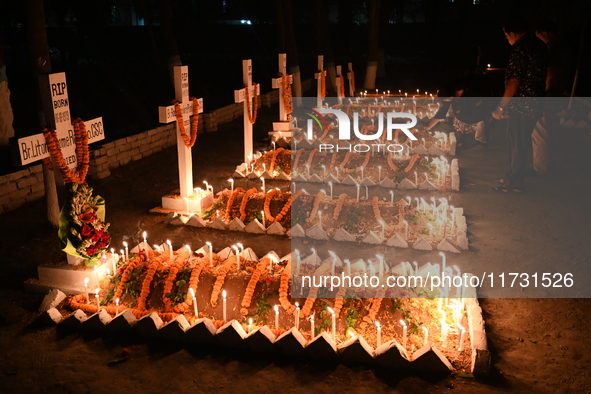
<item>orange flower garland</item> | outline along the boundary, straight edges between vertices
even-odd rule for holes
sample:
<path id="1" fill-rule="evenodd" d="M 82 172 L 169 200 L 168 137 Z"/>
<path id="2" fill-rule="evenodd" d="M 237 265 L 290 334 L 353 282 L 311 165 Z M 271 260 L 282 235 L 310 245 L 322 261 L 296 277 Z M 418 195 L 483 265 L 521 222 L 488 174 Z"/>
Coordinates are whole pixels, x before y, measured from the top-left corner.
<path id="1" fill-rule="evenodd" d="M 228 200 L 226 208 L 226 218 L 228 221 L 231 220 L 231 209 L 234 202 L 238 194 L 245 191 L 240 187 L 238 187 L 234 189 L 234 190 L 231 194 Z"/>
<path id="2" fill-rule="evenodd" d="M 301 156 L 305 151 L 306 150 L 302 148 L 297 151 L 293 164 L 293 167 L 296 168 L 297 168 L 297 165 Z"/>
<path id="3" fill-rule="evenodd" d="M 341 287 L 340 287 L 335 296 L 335 300 L 333 309 L 337 318 L 340 316 L 340 312 L 343 306 L 344 300 L 343 298 L 347 290 L 347 287 L 343 286 Z"/>
<path id="4" fill-rule="evenodd" d="M 289 212 L 291 205 L 303 192 L 299 191 L 297 191 L 294 195 L 289 197 L 288 200 L 284 206 L 281 211 L 275 218 L 275 222 L 280 222 L 285 216 Z"/>
<path id="5" fill-rule="evenodd" d="M 161 266 L 164 259 L 162 255 L 153 259 L 148 267 L 146 275 L 142 283 L 142 288 L 139 296 L 137 300 L 137 308 L 140 310 L 145 310 L 146 308 L 147 297 L 148 297 L 150 290 L 150 286 L 157 270 Z"/>
<path id="6" fill-rule="evenodd" d="M 342 193 L 339 197 L 336 204 L 333 214 L 333 220 L 337 221 L 339 216 L 345 201 L 348 196 L 346 193 Z"/>
<path id="7" fill-rule="evenodd" d="M 340 75 L 340 89 L 341 97 L 345 97 L 345 81 L 343 75 Z"/>
<path id="8" fill-rule="evenodd" d="M 246 288 L 241 304 L 242 307 L 240 311 L 242 315 L 247 315 L 249 310 L 245 309 L 250 307 L 256 286 L 260 277 L 266 270 L 269 265 L 269 258 L 265 257 L 260 261 L 258 262 Z"/>
<path id="9" fill-rule="evenodd" d="M 243 196 L 240 207 L 240 219 L 243 223 L 244 222 L 246 218 L 246 207 L 248 200 L 252 194 L 253 194 L 259 191 L 255 188 L 252 188 L 247 191 L 246 192 Z"/>
<path id="10" fill-rule="evenodd" d="M 272 156 L 271 161 L 269 168 L 269 173 L 273 173 L 276 162 L 277 157 L 280 153 L 284 151 L 284 148 L 278 148 L 272 152 Z"/>
<path id="11" fill-rule="evenodd" d="M 312 286 L 309 291 L 307 298 L 301 311 L 302 317 L 306 317 L 310 315 L 315 301 L 316 300 L 319 287 Z M 328 275 L 332 268 L 332 264 L 324 264 L 317 268 L 313 275 L 316 276 L 321 276 Z"/>
<path id="12" fill-rule="evenodd" d="M 332 153 L 331 161 L 329 167 L 329 171 L 332 171 L 333 168 L 335 168 L 336 162 L 338 156 L 338 152 L 334 151 L 336 152 Z"/>
<path id="13" fill-rule="evenodd" d="M 372 205 L 374 215 L 377 221 L 383 221 L 379 208 L 379 200 L 378 196 L 374 196 L 372 199 L 371 205 Z"/>
<path id="14" fill-rule="evenodd" d="M 419 155 L 417 154 L 415 154 L 411 159 L 408 165 L 405 169 L 405 172 L 409 173 L 408 172 L 412 169 L 416 162 L 419 158 Z"/>
<path id="15" fill-rule="evenodd" d="M 76 145 L 76 154 L 78 169 L 78 173 L 71 170 L 66 163 L 58 140 L 56 131 L 44 127 L 42 131 L 45 138 L 47 147 L 51 155 L 59 168 L 66 183 L 84 183 L 88 171 L 89 159 L 88 135 L 85 124 L 81 119 L 77 118 L 72 123 L 74 129 Z"/>
<path id="16" fill-rule="evenodd" d="M 295 306 L 289 301 L 288 292 L 290 286 L 289 285 L 291 278 L 291 262 L 289 261 L 286 266 L 285 266 L 281 275 L 280 281 L 279 292 L 279 300 L 281 305 L 285 311 L 289 314 L 293 314 L 295 310 Z"/>
<path id="17" fill-rule="evenodd" d="M 233 253 L 224 263 L 221 267 L 219 267 L 216 273 L 216 280 L 213 286 L 210 301 L 211 305 L 213 306 L 217 305 L 218 298 L 225 280 L 227 274 L 232 267 L 236 265 L 236 257 Z"/>
<path id="18" fill-rule="evenodd" d="M 123 273 L 122 274 L 120 282 L 118 287 L 112 299 L 121 298 L 124 290 L 125 284 L 129 281 L 130 277 L 130 272 L 137 267 L 147 259 L 144 253 L 135 257 L 128 262 Z"/>
<path id="19" fill-rule="evenodd" d="M 251 109 L 250 97 L 249 88 L 247 87 L 244 88 L 245 94 L 245 98 L 247 109 L 248 118 L 250 123 L 253 124 L 256 122 L 257 115 L 258 109 L 258 97 L 256 93 L 256 90 L 257 84 L 253 82 L 252 87 L 254 90 L 253 105 L 254 109 Z"/>
<path id="20" fill-rule="evenodd" d="M 322 202 L 325 196 L 325 194 L 321 189 L 316 195 L 312 209 L 310 215 L 305 221 L 309 223 L 313 221 L 316 216 L 320 203 Z"/>
<path id="21" fill-rule="evenodd" d="M 312 167 L 312 163 L 314 156 L 318 151 L 317 147 L 316 149 L 312 150 L 309 155 L 307 162 L 307 166 L 308 164 L 311 168 Z"/>
<path id="22" fill-rule="evenodd" d="M 401 199 L 398 203 L 398 214 L 399 224 L 402 224 L 405 219 L 405 207 L 407 204 L 407 202 L 403 199 Z"/>
<path id="23" fill-rule="evenodd" d="M 193 288 L 195 292 L 198 286 L 200 274 L 206 265 L 209 264 L 209 256 L 205 256 L 199 259 L 191 272 L 191 275 L 188 284 L 188 288 Z M 186 312 L 193 302 L 193 300 L 188 291 L 184 301 L 178 304 L 173 307 L 173 311 L 177 313 L 182 313 Z"/>
<path id="24" fill-rule="evenodd" d="M 182 109 L 179 102 L 176 100 L 171 100 L 175 107 L 175 114 L 181 137 L 186 147 L 190 148 L 194 146 L 198 132 L 199 112 L 199 106 L 198 101 L 195 97 L 190 97 L 193 103 L 193 114 L 191 120 L 191 136 L 189 137 L 186 132 L 182 113 Z"/>
<path id="25" fill-rule="evenodd" d="M 349 151 L 345 154 L 345 158 L 344 158 L 342 163 L 339 166 L 339 167 L 341 171 L 345 171 L 345 167 L 349 160 L 353 152 Z"/>
<path id="26" fill-rule="evenodd" d="M 387 162 L 389 166 L 392 170 L 396 171 L 398 167 L 396 165 L 393 161 L 392 155 L 389 153 L 387 156 Z"/>
<path id="27" fill-rule="evenodd" d="M 190 257 L 188 251 L 179 255 L 169 266 L 169 271 L 164 283 L 163 290 L 163 296 L 162 300 L 164 305 L 164 310 L 169 312 L 172 307 L 172 299 L 166 296 L 171 293 L 177 276 L 178 272 L 182 267 L 186 258 Z"/>
<path id="28" fill-rule="evenodd" d="M 326 76 L 327 74 L 325 70 L 322 70 L 320 73 L 320 78 L 321 78 L 320 82 L 321 86 L 321 97 L 324 98 L 326 97 Z"/>
<path id="29" fill-rule="evenodd" d="M 281 194 L 281 191 L 277 189 L 273 189 L 271 190 L 265 194 L 264 209 L 265 217 L 268 221 L 273 222 L 276 220 L 272 215 L 271 211 L 270 210 L 270 204 L 273 198 L 276 194 Z"/>

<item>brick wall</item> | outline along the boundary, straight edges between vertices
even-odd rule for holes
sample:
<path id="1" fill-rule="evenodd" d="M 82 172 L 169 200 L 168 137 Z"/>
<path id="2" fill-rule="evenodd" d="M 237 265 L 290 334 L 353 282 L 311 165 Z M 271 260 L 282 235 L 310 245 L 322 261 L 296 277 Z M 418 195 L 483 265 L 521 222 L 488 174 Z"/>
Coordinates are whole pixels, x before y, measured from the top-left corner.
<path id="1" fill-rule="evenodd" d="M 89 169 L 88 175 L 93 178 L 100 179 L 110 176 L 112 170 L 127 164 L 131 161 L 135 161 L 176 144 L 176 127 L 174 122 L 135 135 L 100 145 L 95 148 L 91 145 Z M 27 202 L 35 200 L 44 196 L 44 190 L 42 164 L 36 164 L 13 173 L 0 176 L 0 213 L 15 209 Z M 224 107 L 199 115 L 199 129 L 208 132 L 216 132 L 221 124 L 227 123 L 243 116 L 243 103 L 235 103 Z M 264 106 L 269 107 L 273 104 L 278 102 L 279 97 L 278 90 L 274 90 L 259 96 L 258 107 Z M 309 90 L 313 84 L 311 79 L 302 82 L 303 91 Z"/>

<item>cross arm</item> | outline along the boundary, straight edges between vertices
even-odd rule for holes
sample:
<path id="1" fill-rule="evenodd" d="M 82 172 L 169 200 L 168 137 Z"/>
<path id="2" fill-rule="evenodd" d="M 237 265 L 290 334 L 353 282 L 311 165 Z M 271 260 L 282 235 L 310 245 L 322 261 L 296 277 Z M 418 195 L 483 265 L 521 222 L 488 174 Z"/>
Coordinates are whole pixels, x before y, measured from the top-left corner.
<path id="1" fill-rule="evenodd" d="M 168 106 L 159 106 L 158 110 L 160 123 L 170 123 L 176 121 L 175 105 L 170 105 Z M 193 100 L 189 100 L 186 102 L 180 103 L 181 109 L 183 116 L 193 116 Z M 197 99 L 199 106 L 198 113 L 203 113 L 203 98 Z"/>

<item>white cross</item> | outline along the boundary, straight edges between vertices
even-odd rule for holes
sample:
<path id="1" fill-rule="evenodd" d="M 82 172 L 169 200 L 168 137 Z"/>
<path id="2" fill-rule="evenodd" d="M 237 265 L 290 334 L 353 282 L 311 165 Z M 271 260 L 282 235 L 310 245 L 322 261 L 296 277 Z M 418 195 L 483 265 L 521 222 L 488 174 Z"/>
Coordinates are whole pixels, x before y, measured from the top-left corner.
<path id="1" fill-rule="evenodd" d="M 176 122 L 176 127 L 178 159 L 180 194 L 181 199 L 193 195 L 192 156 L 191 148 L 186 147 L 180 132 L 179 124 L 176 117 L 175 105 L 159 106 L 159 123 L 165 123 Z M 185 132 L 189 137 L 191 132 L 191 117 L 193 114 L 193 102 L 189 98 L 189 89 L 188 66 L 174 66 L 174 76 L 175 98 L 180 104 Z M 198 101 L 199 107 L 198 112 L 203 113 L 203 100 L 201 97 Z"/>
<path id="2" fill-rule="evenodd" d="M 65 72 L 44 75 L 40 77 L 41 91 L 43 110 L 47 126 L 56 130 L 56 134 L 66 163 L 71 170 L 75 171 L 77 165 L 75 137 L 70 115 L 68 93 Z M 19 139 L 17 143 L 22 166 L 50 156 L 43 133 L 41 133 Z M 85 122 L 88 135 L 88 144 L 104 139 L 104 131 L 101 117 Z M 60 169 L 54 166 L 55 177 L 63 184 Z"/>
<path id="3" fill-rule="evenodd" d="M 337 91 L 337 95 L 339 104 L 342 104 L 342 99 L 344 96 L 342 89 L 344 89 L 344 85 L 342 88 L 341 85 L 341 75 L 342 69 L 340 65 L 336 67 L 336 74 L 335 83 Z"/>
<path id="4" fill-rule="evenodd" d="M 315 79 L 317 79 L 317 107 L 320 108 L 322 107 L 322 102 L 324 98 L 323 96 L 322 98 L 322 85 L 323 77 L 322 77 L 324 69 L 323 60 L 323 55 L 319 55 L 318 58 L 318 72 L 314 74 Z M 324 83 L 326 83 L 325 79 L 324 78 Z"/>
<path id="5" fill-rule="evenodd" d="M 284 122 L 288 121 L 288 113 L 287 115 L 283 97 L 284 93 L 283 84 L 283 77 L 277 78 L 272 78 L 272 88 L 279 89 L 279 117 L 280 122 Z M 286 54 L 282 53 L 284 54 L 279 54 L 279 74 L 283 76 L 287 74 L 286 58 Z M 293 82 L 293 76 L 291 75 L 286 76 L 289 78 L 288 83 L 291 85 Z"/>
<path id="6" fill-rule="evenodd" d="M 354 97 L 355 91 L 355 86 L 352 84 L 354 83 L 353 78 L 353 67 L 351 62 L 349 62 L 348 65 L 348 72 L 347 74 L 349 86 L 349 93 L 350 97 Z"/>
<path id="7" fill-rule="evenodd" d="M 252 86 L 252 59 L 246 59 L 242 61 L 243 75 L 243 84 L 247 87 L 234 91 L 235 102 L 237 103 L 244 102 L 244 162 L 249 164 L 253 158 L 253 133 L 252 124 L 250 123 L 248 111 L 250 107 L 251 112 L 250 116 L 254 116 L 258 108 L 253 108 L 253 97 L 260 95 L 260 85 Z M 246 89 L 248 89 L 249 101 L 246 100 Z"/>

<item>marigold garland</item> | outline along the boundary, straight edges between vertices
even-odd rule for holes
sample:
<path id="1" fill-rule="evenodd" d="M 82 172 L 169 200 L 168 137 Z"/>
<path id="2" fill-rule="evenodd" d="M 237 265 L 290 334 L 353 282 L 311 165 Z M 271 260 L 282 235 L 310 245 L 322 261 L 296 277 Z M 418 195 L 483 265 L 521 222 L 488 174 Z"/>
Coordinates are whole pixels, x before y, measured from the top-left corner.
<path id="1" fill-rule="evenodd" d="M 318 151 L 318 149 L 316 148 L 311 151 L 307 160 L 307 165 L 312 166 L 312 163 L 314 156 Z"/>
<path id="2" fill-rule="evenodd" d="M 188 288 L 193 288 L 196 293 L 199 281 L 199 277 L 202 271 L 206 266 L 209 262 L 209 255 L 202 258 L 198 259 L 196 264 L 192 270 L 190 278 L 188 284 Z M 184 301 L 178 304 L 173 307 L 173 311 L 176 313 L 183 313 L 187 311 L 192 304 L 193 300 L 188 290 Z M 214 254 L 214 258 L 217 259 L 217 255 Z"/>
<path id="3" fill-rule="evenodd" d="M 146 260 L 146 254 L 141 254 L 128 261 L 127 265 L 125 267 L 123 272 L 117 289 L 112 299 L 121 298 L 125 287 L 125 284 L 129 281 L 130 277 L 130 272 L 137 267 Z"/>
<path id="4" fill-rule="evenodd" d="M 147 298 L 150 292 L 150 286 L 158 268 L 161 266 L 164 259 L 160 256 L 151 260 L 147 270 L 146 275 L 143 280 L 140 294 L 137 300 L 137 308 L 140 310 L 145 310 L 146 306 Z"/>
<path id="5" fill-rule="evenodd" d="M 240 311 L 242 315 L 247 315 L 249 311 L 245 308 L 249 308 L 251 304 L 255 289 L 260 277 L 267 269 L 269 265 L 269 257 L 266 257 L 258 262 L 253 273 L 245 290 L 243 298 L 241 304 L 242 307 Z"/>
<path id="6" fill-rule="evenodd" d="M 233 253 L 223 264 L 222 266 L 217 269 L 216 276 L 216 280 L 213 286 L 211 295 L 210 302 L 213 307 L 217 305 L 218 298 L 225 280 L 227 274 L 234 265 L 236 265 L 236 257 Z"/>
<path id="7" fill-rule="evenodd" d="M 344 302 L 343 298 L 347 290 L 347 287 L 343 286 L 339 288 L 339 289 L 335 295 L 335 300 L 334 304 L 333 309 L 337 318 L 340 316 L 340 312 L 342 308 Z"/>
<path id="8" fill-rule="evenodd" d="M 284 151 L 284 148 L 278 148 L 272 152 L 272 156 L 269 168 L 269 173 L 273 173 L 276 162 L 277 157 L 280 153 Z"/>
<path id="9" fill-rule="evenodd" d="M 291 261 L 289 261 L 284 268 L 280 278 L 279 295 L 279 300 L 281 305 L 285 311 L 289 314 L 293 314 L 296 308 L 293 304 L 289 301 L 288 292 L 290 286 L 291 274 Z"/>
<path id="10" fill-rule="evenodd" d="M 276 194 L 281 194 L 281 191 L 277 189 L 273 189 L 271 190 L 265 194 L 264 207 L 265 218 L 270 222 L 275 222 L 276 218 L 272 216 L 272 214 L 270 210 L 270 205 L 273 198 Z"/>
<path id="11" fill-rule="evenodd" d="M 378 196 L 374 196 L 372 199 L 371 206 L 372 204 L 373 212 L 375 217 L 378 222 L 383 221 L 379 208 L 379 200 Z"/>
<path id="12" fill-rule="evenodd" d="M 258 89 L 256 89 L 258 84 L 254 83 L 253 82 L 252 86 L 254 94 L 253 101 L 253 109 L 251 109 L 250 96 L 249 89 L 247 86 L 244 88 L 245 94 L 245 98 L 247 109 L 248 118 L 250 123 L 254 124 L 256 121 L 258 110 L 258 97 L 256 93 Z"/>
<path id="13" fill-rule="evenodd" d="M 304 153 L 305 149 L 302 148 L 297 151 L 293 164 L 293 168 L 297 168 L 297 165 L 302 154 Z"/>
<path id="14" fill-rule="evenodd" d="M 401 199 L 398 203 L 398 214 L 399 224 L 402 224 L 405 219 L 405 205 L 407 205 L 407 202 L 403 199 Z"/>
<path id="15" fill-rule="evenodd" d="M 396 171 L 398 168 L 394 162 L 393 159 L 391 151 L 387 156 L 387 161 L 388 165 L 392 170 Z"/>
<path id="16" fill-rule="evenodd" d="M 321 70 L 323 71 L 320 71 L 320 78 L 321 94 L 321 98 L 325 98 L 326 96 L 326 76 L 327 74 L 325 70 Z"/>
<path id="17" fill-rule="evenodd" d="M 335 206 L 335 208 L 333 214 L 333 220 L 337 221 L 345 201 L 348 196 L 346 193 L 342 193 L 339 197 Z"/>
<path id="18" fill-rule="evenodd" d="M 345 81 L 343 75 L 340 75 L 340 89 L 341 97 L 345 97 Z"/>
<path id="19" fill-rule="evenodd" d="M 332 153 L 331 160 L 329 167 L 329 169 L 331 172 L 334 167 L 335 169 L 336 159 L 337 161 L 338 151 L 337 153 L 336 151 Z"/>
<path id="20" fill-rule="evenodd" d="M 405 169 L 404 171 L 408 173 L 410 171 L 411 171 L 416 162 L 419 158 L 419 155 L 417 154 L 415 154 L 411 159 L 408 165 Z"/>
<path id="21" fill-rule="evenodd" d="M 320 204 L 323 200 L 325 196 L 325 193 L 321 190 L 316 194 L 312 210 L 311 211 L 310 216 L 305 221 L 309 223 L 312 222 L 315 218 Z"/>
<path id="22" fill-rule="evenodd" d="M 187 257 L 191 256 L 186 252 L 178 256 L 169 266 L 169 271 L 167 276 L 164 282 L 163 291 L 163 295 L 162 299 L 165 311 L 170 312 L 172 305 L 173 300 L 166 296 L 171 293 L 179 270 L 182 268 Z"/>
<path id="23" fill-rule="evenodd" d="M 66 183 L 85 183 L 86 176 L 88 171 L 90 158 L 89 154 L 88 139 L 88 135 L 85 124 L 81 119 L 77 118 L 72 123 L 74 129 L 76 148 L 75 148 L 77 163 L 77 173 L 71 170 L 66 163 L 58 140 L 56 131 L 44 127 L 42 131 L 50 154 L 54 159 Z M 43 161 L 47 164 L 47 160 Z"/>
<path id="24" fill-rule="evenodd" d="M 302 317 L 306 317 L 310 315 L 315 301 L 316 300 L 319 287 L 315 286 L 312 286 L 309 291 L 307 298 L 301 311 Z M 313 274 L 315 276 L 322 276 L 329 275 L 332 269 L 332 265 L 326 263 L 317 268 Z"/>
<path id="25" fill-rule="evenodd" d="M 279 222 L 286 216 L 289 211 L 292 204 L 299 196 L 303 194 L 302 190 L 298 191 L 292 196 L 291 195 L 279 214 L 275 217 L 275 222 Z"/>
<path id="26" fill-rule="evenodd" d="M 185 129 L 183 116 L 182 111 L 180 104 L 177 100 L 172 100 L 172 102 L 175 107 L 175 114 L 181 137 L 183 140 L 184 144 L 187 148 L 191 148 L 194 146 L 198 132 L 199 118 L 199 105 L 198 100 L 194 97 L 190 97 L 193 103 L 193 114 L 191 120 L 191 137 L 187 136 L 186 130 Z"/>
<path id="27" fill-rule="evenodd" d="M 248 200 L 252 194 L 253 194 L 259 191 L 255 188 L 251 188 L 243 195 L 240 207 L 240 219 L 243 223 L 245 220 L 247 215 L 246 212 L 246 207 Z"/>
<path id="28" fill-rule="evenodd" d="M 350 152 L 349 150 L 345 155 L 345 156 L 342 162 L 339 166 L 339 167 L 341 171 L 345 171 L 345 167 L 348 162 L 349 161 L 352 154 L 351 150 Z"/>
<path id="29" fill-rule="evenodd" d="M 238 194 L 244 192 L 244 191 L 245 190 L 240 187 L 238 187 L 234 189 L 234 190 L 231 194 L 228 200 L 226 207 L 226 218 L 229 222 L 231 219 L 231 209 Z"/>

